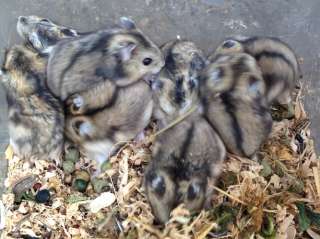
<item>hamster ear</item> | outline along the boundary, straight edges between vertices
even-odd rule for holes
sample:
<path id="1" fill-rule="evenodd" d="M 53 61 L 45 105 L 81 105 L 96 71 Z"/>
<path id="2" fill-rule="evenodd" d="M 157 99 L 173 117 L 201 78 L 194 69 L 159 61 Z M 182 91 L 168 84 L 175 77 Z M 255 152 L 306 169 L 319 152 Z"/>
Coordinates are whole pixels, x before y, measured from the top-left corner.
<path id="1" fill-rule="evenodd" d="M 136 27 L 135 22 L 131 19 L 127 17 L 124 17 L 124 16 L 120 18 L 120 23 L 121 27 L 123 27 L 125 29 L 129 30 L 136 29 Z"/>
<path id="2" fill-rule="evenodd" d="M 126 43 L 121 43 L 119 47 L 116 51 L 116 55 L 119 57 L 122 62 L 128 61 L 131 57 L 132 55 L 132 51 L 136 48 L 136 44 L 132 42 L 124 42 Z"/>
<path id="3" fill-rule="evenodd" d="M 42 49 L 43 46 L 41 41 L 40 41 L 39 37 L 36 33 L 32 33 L 31 35 L 30 33 L 29 39 L 28 39 L 31 43 L 34 48 L 38 49 Z"/>
<path id="4" fill-rule="evenodd" d="M 200 194 L 202 189 L 200 184 L 196 182 L 192 182 L 189 186 L 187 192 L 187 199 L 191 201 L 192 200 L 193 200 L 198 197 L 199 197 Z"/>
<path id="5" fill-rule="evenodd" d="M 154 178 L 153 176 L 150 183 L 151 188 L 160 196 L 163 196 L 165 194 L 166 190 L 165 180 L 164 180 L 163 176 L 157 175 L 158 174 L 154 175 L 153 174 Z"/>
<path id="6" fill-rule="evenodd" d="M 230 48 L 234 47 L 237 43 L 235 40 L 229 39 L 225 41 L 224 41 L 222 45 L 223 48 Z"/>
<path id="7" fill-rule="evenodd" d="M 197 70 L 201 70 L 205 67 L 206 63 L 205 65 L 205 60 L 200 55 L 196 53 L 192 59 L 191 64 L 191 68 Z"/>

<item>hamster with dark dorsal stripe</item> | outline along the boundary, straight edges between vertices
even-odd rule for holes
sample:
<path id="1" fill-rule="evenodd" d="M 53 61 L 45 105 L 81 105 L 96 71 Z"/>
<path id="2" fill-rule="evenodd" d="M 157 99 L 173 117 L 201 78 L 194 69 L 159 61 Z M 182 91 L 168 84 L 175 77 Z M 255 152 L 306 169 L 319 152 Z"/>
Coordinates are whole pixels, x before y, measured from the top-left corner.
<path id="1" fill-rule="evenodd" d="M 204 110 L 204 114 L 211 125 L 219 134 L 229 152 L 241 156 L 252 157 L 259 148 L 263 142 L 267 139 L 272 127 L 272 120 L 269 107 L 265 95 L 265 84 L 260 69 L 252 56 L 244 53 L 221 54 L 211 63 L 207 66 L 203 72 L 202 78 L 201 93 Z"/>
<path id="2" fill-rule="evenodd" d="M 160 73 L 160 77 L 151 84 L 155 94 L 154 101 L 158 102 L 154 104 L 162 107 L 155 107 L 154 112 L 154 117 L 158 122 L 158 126 L 160 128 L 171 120 L 186 112 L 194 105 L 199 103 L 199 76 L 201 71 L 205 66 L 205 59 L 203 53 L 193 42 L 185 40 L 174 40 L 168 42 L 161 47 L 165 60 L 165 64 Z"/>
<path id="3" fill-rule="evenodd" d="M 161 223 L 168 221 L 171 210 L 180 203 L 184 203 L 186 207 L 192 212 L 196 212 L 200 210 L 205 206 L 209 206 L 212 194 L 212 190 L 210 185 L 214 184 L 221 171 L 221 166 L 226 154 L 226 150 L 220 138 L 210 126 L 208 122 L 202 117 L 201 108 L 198 101 L 194 101 L 193 106 L 196 106 L 195 110 L 183 120 L 156 137 L 152 151 L 152 159 L 145 172 L 144 181 L 147 197 L 157 221 Z M 173 121 L 176 117 L 181 116 L 187 112 L 181 110 L 174 96 L 175 87 L 174 82 L 167 78 L 160 77 L 160 86 L 157 90 L 154 97 L 155 107 L 162 112 L 160 119 L 165 124 L 159 127 L 162 128 Z"/>
<path id="4" fill-rule="evenodd" d="M 108 88 L 110 79 L 116 85 L 122 87 L 127 86 L 143 78 L 148 82 L 153 75 L 158 73 L 164 64 L 163 56 L 159 48 L 140 31 L 130 19 L 123 17 L 121 20 L 122 28 L 115 28 L 99 31 L 80 37 L 67 39 L 58 43 L 54 48 L 49 57 L 47 73 L 48 73 L 47 85 L 54 95 L 64 101 L 70 96 L 77 93 L 85 91 L 91 88 L 103 88 L 106 83 Z M 104 100 L 94 99 L 104 105 Z M 98 105 L 93 106 L 98 108 Z"/>
<path id="5" fill-rule="evenodd" d="M 49 54 L 57 43 L 59 41 L 63 39 L 76 37 L 82 34 L 75 30 L 61 25 L 57 25 L 49 19 L 40 17 L 38 16 L 33 15 L 29 16 L 19 16 L 17 23 L 17 31 L 20 36 L 31 46 L 37 51 L 44 54 Z"/>
<path id="6" fill-rule="evenodd" d="M 173 81 L 175 85 L 175 94 L 176 102 L 180 104 L 182 108 L 187 108 L 192 104 L 192 100 L 197 97 L 199 84 L 199 76 L 201 71 L 205 66 L 205 58 L 203 53 L 201 49 L 197 47 L 195 43 L 187 40 L 176 40 L 168 42 L 161 47 L 165 60 L 164 75 Z"/>
<path id="7" fill-rule="evenodd" d="M 28 159 L 32 158 L 39 159 L 48 159 L 53 160 L 59 163 L 63 149 L 64 141 L 63 133 L 64 129 L 64 116 L 62 108 L 58 100 L 53 97 L 46 89 L 44 85 L 46 74 L 46 59 L 42 57 L 36 52 L 24 46 L 15 46 L 6 52 L 1 74 L 1 81 L 6 92 L 8 105 L 8 118 L 10 142 L 14 152 L 22 159 Z"/>
<path id="8" fill-rule="evenodd" d="M 87 37 L 74 40 L 57 47 L 57 52 L 53 51 L 51 63 L 55 69 L 59 69 L 60 73 L 50 70 L 50 63 L 48 68 L 49 73 L 61 78 L 62 89 L 61 94 L 57 91 L 61 99 L 66 99 L 67 112 L 66 125 L 66 134 L 70 140 L 81 146 L 89 157 L 96 160 L 99 165 L 115 151 L 119 142 L 127 141 L 136 137 L 149 124 L 153 108 L 152 91 L 149 84 L 159 72 L 164 64 L 163 56 L 159 48 L 141 33 L 130 19 L 122 19 L 125 28 L 112 31 L 99 32 Z M 55 66 L 56 59 L 62 59 L 67 58 L 64 64 Z M 69 49 L 74 53 L 64 55 L 62 49 Z M 51 89 L 58 89 L 56 83 L 52 82 Z M 58 80 L 53 76 L 52 80 Z"/>
<path id="9" fill-rule="evenodd" d="M 284 105 L 289 104 L 292 100 L 292 94 L 294 89 L 302 75 L 296 55 L 289 45 L 277 38 L 269 37 L 233 37 L 225 40 L 218 46 L 213 55 L 208 58 L 212 61 L 217 56 L 224 53 L 241 52 L 249 54 L 255 58 L 261 70 L 266 86 L 266 95 L 268 103 L 278 103 Z"/>

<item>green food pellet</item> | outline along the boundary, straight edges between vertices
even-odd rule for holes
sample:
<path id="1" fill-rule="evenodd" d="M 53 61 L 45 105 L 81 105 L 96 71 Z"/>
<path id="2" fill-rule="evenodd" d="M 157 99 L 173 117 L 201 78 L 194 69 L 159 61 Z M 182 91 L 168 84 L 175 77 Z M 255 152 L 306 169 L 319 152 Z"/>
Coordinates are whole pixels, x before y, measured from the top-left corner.
<path id="1" fill-rule="evenodd" d="M 93 188 L 96 193 L 100 193 L 107 188 L 108 184 L 108 182 L 106 180 L 102 179 L 95 179 L 91 181 Z"/>
<path id="2" fill-rule="evenodd" d="M 104 172 L 107 170 L 112 168 L 112 166 L 110 162 L 109 161 L 105 161 L 101 166 L 101 171 Z"/>
<path id="3" fill-rule="evenodd" d="M 41 190 L 36 194 L 35 198 L 36 202 L 41 203 L 45 203 L 49 201 L 50 199 L 50 192 L 46 189 L 42 190 Z"/>
<path id="4" fill-rule="evenodd" d="M 79 151 L 75 148 L 70 148 L 72 149 L 69 149 L 67 153 L 65 155 L 65 161 L 69 161 L 74 162 L 74 163 L 78 161 L 80 157 L 80 155 Z"/>
<path id="5" fill-rule="evenodd" d="M 71 161 L 64 161 L 63 164 L 63 168 L 64 172 L 70 174 L 75 170 L 75 166 L 73 162 Z"/>
<path id="6" fill-rule="evenodd" d="M 88 185 L 88 182 L 81 179 L 76 179 L 74 182 L 74 187 L 77 191 L 81 192 L 85 192 Z"/>
<path id="7" fill-rule="evenodd" d="M 90 180 L 90 175 L 87 171 L 83 170 L 78 170 L 74 172 L 74 178 L 77 179 L 81 179 L 87 182 L 91 181 Z"/>

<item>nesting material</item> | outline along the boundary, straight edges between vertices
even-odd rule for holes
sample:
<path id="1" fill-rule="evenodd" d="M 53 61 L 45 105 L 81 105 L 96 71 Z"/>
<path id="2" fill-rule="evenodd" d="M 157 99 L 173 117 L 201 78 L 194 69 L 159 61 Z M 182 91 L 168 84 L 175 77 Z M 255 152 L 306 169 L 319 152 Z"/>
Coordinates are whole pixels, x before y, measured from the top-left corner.
<path id="1" fill-rule="evenodd" d="M 198 239 L 211 238 L 275 238 L 280 239 L 303 238 L 319 238 L 320 213 L 320 163 L 315 153 L 309 127 L 310 123 L 298 93 L 295 105 L 295 118 L 274 123 L 273 130 L 269 140 L 262 147 L 255 160 L 229 155 L 224 165 L 222 176 L 216 186 L 216 193 L 212 201 L 213 208 L 192 216 L 181 204 L 172 212 L 170 221 L 163 227 L 153 224 L 153 216 L 142 186 L 143 172 L 150 159 L 150 145 L 138 145 L 131 143 L 125 145 L 117 155 L 111 158 L 110 165 L 100 178 L 107 182 L 103 193 L 95 193 L 90 184 L 84 193 L 76 191 L 71 185 L 70 180 L 65 180 L 70 176 L 52 163 L 42 160 L 34 161 L 35 165 L 21 160 L 13 155 L 10 146 L 5 154 L 9 165 L 7 178 L 5 184 L 7 190 L 0 203 L 2 238 L 19 238 L 27 236 L 38 238 L 163 238 L 185 239 L 194 238 Z M 37 187 L 30 190 L 19 203 L 15 202 L 12 187 L 22 178 L 37 174 Z M 42 204 L 36 203 L 32 198 L 36 190 L 50 190 L 50 202 Z M 83 157 L 75 165 L 75 169 L 89 171 L 94 167 L 94 163 Z M 2 203 L 5 209 L 5 218 Z"/>

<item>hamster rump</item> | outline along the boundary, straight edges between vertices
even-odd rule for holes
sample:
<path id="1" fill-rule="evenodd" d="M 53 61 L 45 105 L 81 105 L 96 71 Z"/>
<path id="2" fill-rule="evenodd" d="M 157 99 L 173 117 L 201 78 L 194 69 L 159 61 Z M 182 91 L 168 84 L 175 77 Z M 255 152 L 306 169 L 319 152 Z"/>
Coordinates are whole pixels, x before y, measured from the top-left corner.
<path id="1" fill-rule="evenodd" d="M 255 153 L 270 134 L 272 126 L 272 118 L 268 108 L 265 104 L 255 101 L 246 101 L 240 96 L 233 96 L 232 94 L 224 93 L 224 94 L 211 98 L 205 107 L 205 113 L 208 120 L 219 134 L 229 152 L 240 156 L 251 157 Z"/>
<path id="2" fill-rule="evenodd" d="M 219 134 L 229 152 L 242 156 L 250 157 L 257 151 L 260 146 L 267 138 L 271 130 L 272 120 L 265 93 L 265 83 L 260 70 L 254 58 L 245 53 L 230 53 L 226 54 L 221 54 L 215 58 L 213 62 L 208 65 L 203 74 L 202 99 L 205 115 L 208 121 L 211 125 Z"/>
<path id="3" fill-rule="evenodd" d="M 33 51 L 24 46 L 13 46 L 6 54 L 2 70 L 2 81 L 5 87 L 7 97 L 8 109 L 8 116 L 10 143 L 13 147 L 15 153 L 22 158 L 51 159 L 59 161 L 63 148 L 64 139 L 63 135 L 64 121 L 64 115 L 60 102 L 56 99 L 44 88 L 46 60 Z"/>
<path id="4" fill-rule="evenodd" d="M 158 47 L 142 34 L 140 30 L 135 28 L 129 30 L 128 29 L 112 29 L 99 31 L 88 35 L 66 41 L 60 42 L 57 44 L 49 58 L 48 67 L 48 87 L 53 93 L 63 101 L 72 94 L 89 89 L 95 84 L 100 82 L 104 79 L 108 79 L 113 81 L 120 86 L 126 86 L 142 78 L 146 80 L 150 80 L 151 76 L 158 73 L 164 64 L 163 56 Z"/>
<path id="5" fill-rule="evenodd" d="M 16 28 L 19 35 L 30 45 L 39 52 L 44 53 L 50 53 L 54 45 L 59 41 L 66 38 L 76 37 L 80 35 L 78 33 L 76 30 L 60 25 L 56 24 L 49 19 L 40 17 L 38 16 L 32 15 L 30 16 L 20 16 L 18 19 Z"/>
<path id="6" fill-rule="evenodd" d="M 253 56 L 256 60 L 261 69 L 266 84 L 267 98 L 269 103 L 274 103 L 287 104 L 291 102 L 292 92 L 299 79 L 303 76 L 295 53 L 291 47 L 288 44 L 277 38 L 271 37 L 235 37 L 227 39 L 219 46 L 211 57 L 212 60 L 220 54 L 229 53 L 244 52 Z"/>

